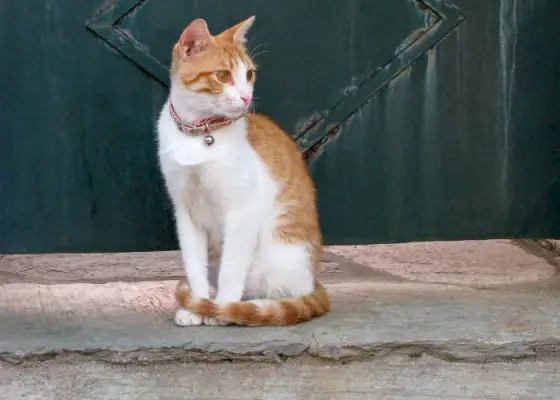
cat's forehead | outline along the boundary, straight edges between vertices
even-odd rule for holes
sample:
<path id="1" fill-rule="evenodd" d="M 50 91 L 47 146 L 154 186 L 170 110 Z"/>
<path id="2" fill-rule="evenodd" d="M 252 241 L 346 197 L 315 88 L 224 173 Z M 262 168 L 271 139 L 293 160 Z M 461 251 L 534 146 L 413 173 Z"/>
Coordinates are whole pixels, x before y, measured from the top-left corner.
<path id="1" fill-rule="evenodd" d="M 246 52 L 244 48 L 227 43 L 222 43 L 218 42 L 217 46 L 203 53 L 198 57 L 190 62 L 189 66 L 195 68 L 200 71 L 212 71 L 220 69 L 224 69 L 234 71 L 239 68 L 240 65 L 244 65 L 248 69 L 256 68 L 253 62 Z"/>
<path id="2" fill-rule="evenodd" d="M 246 52 L 245 49 L 239 46 L 228 43 L 221 44 L 219 43 L 217 48 L 218 56 L 222 65 L 226 66 L 231 69 L 236 68 L 239 64 L 241 62 L 249 67 L 253 67 L 252 61 Z"/>

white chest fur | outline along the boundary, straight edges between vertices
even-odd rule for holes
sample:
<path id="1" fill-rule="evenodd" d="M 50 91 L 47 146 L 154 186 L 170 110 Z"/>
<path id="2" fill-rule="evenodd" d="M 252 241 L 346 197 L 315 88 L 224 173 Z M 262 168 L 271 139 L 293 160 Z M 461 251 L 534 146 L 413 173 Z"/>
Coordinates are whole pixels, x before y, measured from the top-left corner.
<path id="1" fill-rule="evenodd" d="M 202 136 L 190 136 L 178 130 L 165 106 L 158 122 L 159 157 L 161 169 L 164 175 L 168 190 L 175 206 L 184 207 L 189 213 L 194 224 L 208 233 L 211 242 L 221 242 L 223 238 L 223 217 L 237 208 L 246 208 L 248 204 L 264 212 L 266 208 L 272 207 L 276 189 L 276 185 L 267 169 L 247 140 L 247 125 L 245 119 L 240 119 L 231 125 L 221 129 L 214 134 L 215 143 L 210 146 L 205 144 Z"/>

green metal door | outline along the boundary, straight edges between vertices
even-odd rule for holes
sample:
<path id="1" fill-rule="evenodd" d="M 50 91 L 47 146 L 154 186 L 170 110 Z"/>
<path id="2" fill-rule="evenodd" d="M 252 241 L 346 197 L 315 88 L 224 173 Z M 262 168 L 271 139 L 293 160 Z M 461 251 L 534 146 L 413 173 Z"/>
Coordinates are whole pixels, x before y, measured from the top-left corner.
<path id="1" fill-rule="evenodd" d="M 257 16 L 251 42 L 260 70 L 257 92 L 259 110 L 272 117 L 293 136 L 305 153 L 318 188 L 322 225 L 327 243 L 370 243 L 438 239 L 444 240 L 507 237 L 560 237 L 560 84 L 559 63 L 560 8 L 551 0 L 450 1 L 438 0 L 237 0 L 91 0 L 87 1 L 39 0 L 0 2 L 0 49 L 4 57 L 0 79 L 0 253 L 38 252 L 141 251 L 177 248 L 169 204 L 156 164 L 154 122 L 167 94 L 170 48 L 186 24 L 196 17 L 205 18 L 215 33 L 253 14 Z"/>

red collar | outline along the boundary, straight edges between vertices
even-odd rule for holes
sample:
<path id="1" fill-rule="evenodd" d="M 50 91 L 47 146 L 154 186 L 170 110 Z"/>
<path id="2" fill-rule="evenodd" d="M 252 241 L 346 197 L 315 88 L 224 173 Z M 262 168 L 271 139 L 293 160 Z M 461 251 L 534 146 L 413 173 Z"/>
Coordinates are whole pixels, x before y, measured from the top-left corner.
<path id="1" fill-rule="evenodd" d="M 245 115 L 245 113 L 235 118 L 229 118 L 218 116 L 214 116 L 195 121 L 190 124 L 185 124 L 177 114 L 171 102 L 169 104 L 169 111 L 179 130 L 187 134 L 204 134 L 206 135 L 213 131 L 229 125 L 238 120 Z"/>

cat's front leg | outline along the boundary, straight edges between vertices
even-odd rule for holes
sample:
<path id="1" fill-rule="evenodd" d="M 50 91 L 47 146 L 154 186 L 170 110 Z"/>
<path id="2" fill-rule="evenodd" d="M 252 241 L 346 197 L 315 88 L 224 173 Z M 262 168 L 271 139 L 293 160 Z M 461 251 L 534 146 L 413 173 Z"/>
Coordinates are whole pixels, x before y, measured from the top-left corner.
<path id="1" fill-rule="evenodd" d="M 177 230 L 183 264 L 188 284 L 190 289 L 195 296 L 205 298 L 210 298 L 210 289 L 208 279 L 208 242 L 206 232 L 196 226 L 193 222 L 187 209 L 180 206 L 176 206 L 175 211 Z M 175 318 L 175 324 L 181 326 L 188 326 L 201 325 L 203 322 L 203 318 L 183 308 L 179 308 L 176 313 Z"/>
<path id="2" fill-rule="evenodd" d="M 253 264 L 260 226 L 261 219 L 259 212 L 249 204 L 240 209 L 233 210 L 225 215 L 225 231 L 223 249 L 219 274 L 218 279 L 218 287 L 215 301 L 219 304 L 224 304 L 232 302 L 237 302 L 241 300 L 245 289 L 245 284 L 250 268 Z"/>

